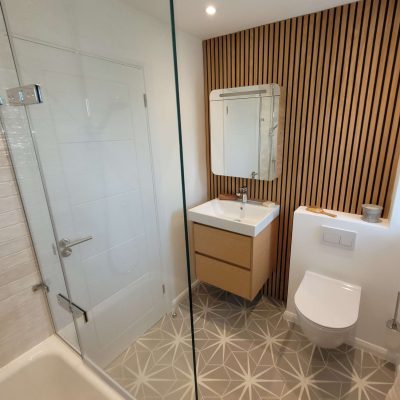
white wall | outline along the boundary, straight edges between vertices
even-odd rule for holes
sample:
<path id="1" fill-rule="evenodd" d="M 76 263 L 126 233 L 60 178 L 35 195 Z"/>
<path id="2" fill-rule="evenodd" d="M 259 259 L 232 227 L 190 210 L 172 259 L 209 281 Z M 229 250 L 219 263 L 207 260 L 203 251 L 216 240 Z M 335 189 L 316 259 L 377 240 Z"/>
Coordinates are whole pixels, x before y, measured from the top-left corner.
<path id="1" fill-rule="evenodd" d="M 207 197 L 206 141 L 205 130 L 205 115 L 203 69 L 203 62 L 202 41 L 198 38 L 185 33 L 177 31 L 177 47 L 178 59 L 180 100 L 184 155 L 185 177 L 187 206 L 192 207 L 206 201 Z"/>
<path id="2" fill-rule="evenodd" d="M 393 277 L 394 282 L 398 282 L 398 289 L 400 292 L 400 267 L 399 269 L 400 261 L 400 162 L 399 160 L 397 171 L 394 190 L 392 200 L 392 204 L 391 211 L 389 216 L 391 229 L 395 238 L 396 244 L 394 249 L 397 253 L 397 267 L 395 273 Z M 395 334 L 386 332 L 391 338 L 394 342 L 395 341 L 400 348 L 400 335 Z M 399 349 L 397 356 L 396 362 L 397 368 L 397 379 L 400 379 L 400 351 Z M 397 320 L 400 320 L 400 316 L 398 316 Z"/>
<path id="3" fill-rule="evenodd" d="M 394 197 L 390 224 L 387 219 L 378 224 L 367 223 L 361 220 L 360 216 L 335 212 L 339 217 L 334 219 L 307 212 L 304 207 L 300 207 L 295 213 L 294 220 L 287 311 L 295 314 L 294 295 L 303 277 L 306 270 L 312 271 L 361 286 L 362 292 L 359 317 L 356 329 L 356 344 L 366 347 L 394 361 L 398 357 L 400 350 L 400 334 L 394 333 L 386 328 L 386 321 L 392 318 L 394 310 L 397 293 L 400 289 L 400 187 L 398 179 Z M 355 249 L 351 251 L 329 246 L 321 243 L 321 225 L 351 230 L 357 232 Z"/>
<path id="4" fill-rule="evenodd" d="M 155 183 L 157 196 L 160 227 L 161 257 L 165 273 L 164 277 L 170 299 L 174 298 L 187 286 L 184 246 L 178 138 L 170 25 L 134 9 L 128 1 L 120 0 L 97 0 L 77 1 L 57 0 L 51 1 L 3 0 L 13 35 L 44 42 L 139 65 L 144 66 L 148 101 L 149 121 L 153 152 Z M 179 37 L 178 46 L 180 65 L 183 124 L 188 191 L 188 204 L 194 204 L 205 198 L 205 151 L 203 122 L 204 116 L 202 85 L 202 53 L 200 40 L 182 33 Z"/>
<path id="5" fill-rule="evenodd" d="M 177 41 L 178 65 L 181 117 L 184 155 L 186 197 L 187 209 L 207 201 L 207 180 L 205 127 L 203 61 L 202 44 L 201 40 L 183 32 L 177 32 Z M 194 254 L 192 250 L 190 254 L 191 274 L 192 282 L 195 282 Z M 181 295 L 174 301 L 179 301 L 186 293 L 186 286 L 184 281 L 179 282 L 179 288 L 185 288 L 182 292 L 175 291 L 175 295 L 179 293 Z M 189 242 L 193 242 L 193 233 L 191 227 L 191 223 L 189 223 Z M 180 266 L 176 265 L 177 270 L 175 276 L 179 275 Z M 184 247 L 183 240 L 179 246 Z M 178 221 L 181 225 L 182 221 Z"/>
<path id="6" fill-rule="evenodd" d="M 391 227 L 394 231 L 399 231 L 399 234 L 400 232 L 400 163 L 399 161 L 398 165 L 395 183 L 393 194 L 392 205 L 390 212 L 389 219 L 390 219 Z M 399 240 L 400 238 L 400 234 L 399 235 Z"/>

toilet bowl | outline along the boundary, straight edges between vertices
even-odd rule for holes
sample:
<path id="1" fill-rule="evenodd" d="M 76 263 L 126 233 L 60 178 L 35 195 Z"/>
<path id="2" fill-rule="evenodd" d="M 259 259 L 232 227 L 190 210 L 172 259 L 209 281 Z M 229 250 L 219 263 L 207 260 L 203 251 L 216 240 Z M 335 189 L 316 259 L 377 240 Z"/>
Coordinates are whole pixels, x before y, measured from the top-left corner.
<path id="1" fill-rule="evenodd" d="M 311 342 L 323 348 L 334 348 L 339 346 L 349 338 L 358 318 L 361 293 L 361 287 L 315 273 L 310 271 L 306 271 L 305 275 L 294 296 L 294 301 L 300 325 L 304 333 Z"/>

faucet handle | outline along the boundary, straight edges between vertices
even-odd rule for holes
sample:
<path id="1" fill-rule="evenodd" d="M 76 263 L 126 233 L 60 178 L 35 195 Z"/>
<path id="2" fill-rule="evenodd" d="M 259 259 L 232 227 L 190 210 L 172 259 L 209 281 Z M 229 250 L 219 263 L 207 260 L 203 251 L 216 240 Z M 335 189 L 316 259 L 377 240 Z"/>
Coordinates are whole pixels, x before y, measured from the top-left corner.
<path id="1" fill-rule="evenodd" d="M 258 174 L 257 172 L 253 171 L 252 171 L 250 175 L 251 179 L 255 179 Z"/>
<path id="2" fill-rule="evenodd" d="M 241 187 L 239 189 L 239 193 L 243 194 L 246 193 L 247 193 L 248 189 L 246 186 Z"/>

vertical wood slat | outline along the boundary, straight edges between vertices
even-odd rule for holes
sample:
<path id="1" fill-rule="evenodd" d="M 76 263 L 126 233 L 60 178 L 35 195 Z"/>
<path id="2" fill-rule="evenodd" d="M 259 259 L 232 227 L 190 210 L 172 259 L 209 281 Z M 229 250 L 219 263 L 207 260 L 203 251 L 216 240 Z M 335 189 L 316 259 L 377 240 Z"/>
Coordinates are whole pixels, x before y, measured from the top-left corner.
<path id="1" fill-rule="evenodd" d="M 393 115 L 388 112 L 390 110 L 398 110 L 399 108 L 393 108 L 393 101 L 395 101 L 395 93 L 399 86 L 400 56 L 397 51 L 391 51 L 387 60 L 387 70 L 385 76 L 386 77 L 383 92 L 388 92 L 391 94 L 384 107 L 384 112 L 380 113 L 379 118 L 385 126 L 383 128 L 382 148 L 379 150 L 387 152 L 389 143 L 390 133 L 392 129 Z M 381 188 L 382 172 L 387 158 L 380 158 L 376 170 L 374 178 L 372 198 L 371 202 L 377 202 L 379 198 L 380 186 Z M 399 45 L 400 12 L 394 12 L 394 16 L 390 41 L 389 48 L 393 48 L 394 47 L 398 49 Z M 398 9 L 400 6 L 400 1 L 397 5 Z M 386 123 L 386 121 L 391 121 L 391 123 Z"/>
<path id="2" fill-rule="evenodd" d="M 396 168 L 400 153 L 400 102 L 399 85 L 400 51 L 399 47 L 400 13 L 400 0 L 366 0 L 329 10 L 203 41 L 204 88 L 206 111 L 207 180 L 209 198 L 213 198 L 222 192 L 235 193 L 241 185 L 248 185 L 250 197 L 260 200 L 271 200 L 280 204 L 277 268 L 266 285 L 267 294 L 286 301 L 288 280 L 292 227 L 294 210 L 301 205 L 314 205 L 347 212 L 359 212 L 362 202 L 373 202 L 384 206 L 384 216 L 388 215 Z M 283 136 L 282 175 L 273 182 L 212 175 L 210 162 L 209 95 L 213 89 L 270 83 L 281 85 L 285 92 L 285 114 Z"/>
<path id="3" fill-rule="evenodd" d="M 348 121 L 349 111 L 353 103 L 353 97 L 352 93 L 354 78 L 356 71 L 356 65 L 362 70 L 362 61 L 359 43 L 360 43 L 360 24 L 368 28 L 368 22 L 363 20 L 363 14 L 368 15 L 360 8 L 364 8 L 362 3 L 355 3 L 350 6 L 349 13 L 349 17 L 348 34 L 346 38 L 347 44 L 346 49 L 347 69 L 342 78 L 341 87 L 342 93 L 341 97 L 343 100 L 338 117 L 336 130 L 338 139 L 338 154 L 335 173 L 332 190 L 332 209 L 339 209 L 339 199 L 341 191 L 336 188 L 340 188 L 342 177 L 343 160 L 345 159 L 346 142 L 348 137 L 348 126 L 345 121 Z M 361 37 L 361 44 L 365 42 L 365 38 Z M 361 61 L 357 63 L 358 59 Z"/>
<path id="4" fill-rule="evenodd" d="M 373 39 L 377 24 L 379 7 L 377 2 L 368 2 L 369 8 L 365 14 L 364 22 L 368 25 L 368 31 L 365 39 L 361 39 L 356 50 L 358 55 L 352 59 L 352 65 L 357 64 L 355 76 L 349 89 L 351 94 L 351 105 L 347 111 L 346 125 L 343 126 L 348 132 L 347 144 L 349 147 L 349 157 L 344 158 L 343 165 L 343 172 L 340 184 L 341 191 L 345 192 L 349 191 L 347 198 L 342 196 L 339 201 L 339 209 L 343 210 L 347 209 L 349 200 L 355 187 L 360 176 L 363 156 L 366 140 L 364 127 L 366 118 L 365 111 L 368 107 L 367 100 L 371 92 L 369 84 L 370 74 L 372 63 Z M 360 47 L 364 47 L 364 59 L 360 59 L 357 63 L 357 59 L 362 53 L 357 51 Z M 355 181 L 352 178 L 351 171 L 358 171 L 354 177 Z M 354 161 L 354 167 L 350 166 Z M 356 123 L 353 122 L 356 118 Z"/>
<path id="5" fill-rule="evenodd" d="M 351 17 L 352 13 L 350 8 L 343 8 L 341 26 L 343 33 L 340 37 L 340 48 L 338 57 L 340 61 L 340 72 L 335 87 L 337 90 L 337 95 L 336 106 L 333 111 L 334 115 L 332 118 L 334 137 L 332 146 L 332 159 L 329 170 L 329 179 L 326 188 L 326 192 L 327 208 L 332 209 L 334 206 L 334 196 L 336 180 L 336 174 L 339 158 L 339 150 L 341 142 L 341 125 L 343 118 L 343 113 L 346 101 L 346 95 L 347 81 L 350 59 L 350 52 L 351 46 L 348 46 L 347 39 L 348 35 L 352 30 L 352 24 L 353 20 Z"/>

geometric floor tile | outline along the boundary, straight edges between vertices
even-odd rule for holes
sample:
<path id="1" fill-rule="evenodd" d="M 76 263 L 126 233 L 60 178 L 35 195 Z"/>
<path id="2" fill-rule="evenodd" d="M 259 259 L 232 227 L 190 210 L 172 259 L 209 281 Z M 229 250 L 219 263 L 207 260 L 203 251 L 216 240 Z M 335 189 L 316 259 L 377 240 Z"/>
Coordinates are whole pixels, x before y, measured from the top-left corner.
<path id="1" fill-rule="evenodd" d="M 320 349 L 309 342 L 298 327 L 290 324 L 283 317 L 284 308 L 282 304 L 261 295 L 253 303 L 206 284 L 200 284 L 193 291 L 193 300 L 196 352 L 196 364 L 199 396 L 201 400 L 361 400 L 384 400 L 394 380 L 395 370 L 393 365 L 366 352 L 345 345 L 333 350 Z M 195 398 L 194 390 L 189 306 L 187 301 L 179 305 L 176 316 L 167 315 L 107 367 L 107 372 L 138 400 L 191 400 Z"/>

